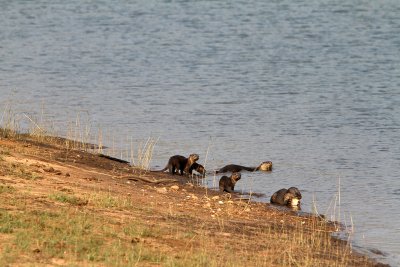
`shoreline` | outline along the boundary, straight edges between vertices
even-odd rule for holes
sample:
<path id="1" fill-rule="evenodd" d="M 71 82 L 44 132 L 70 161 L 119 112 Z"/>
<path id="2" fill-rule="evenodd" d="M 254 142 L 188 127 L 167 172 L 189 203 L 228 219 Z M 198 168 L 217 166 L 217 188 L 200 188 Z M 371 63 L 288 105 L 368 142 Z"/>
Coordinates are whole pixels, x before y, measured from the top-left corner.
<path id="1" fill-rule="evenodd" d="M 22 135 L 17 138 L 0 138 L 0 187 L 0 198 L 3 204 L 1 217 L 6 227 L 1 227 L 0 240 L 4 245 L 0 250 L 0 262 L 6 265 L 16 265 L 29 263 L 61 265 L 107 265 L 170 266 L 242 266 L 277 266 L 290 265 L 313 266 L 387 266 L 354 250 L 347 242 L 331 236 L 335 230 L 331 223 L 312 216 L 302 216 L 270 207 L 268 203 L 232 198 L 215 190 L 187 184 L 185 179 L 164 173 L 149 172 L 109 158 L 77 149 L 65 147 L 66 139 L 37 140 L 30 135 Z M 61 224 L 72 220 L 83 227 L 78 231 L 67 223 L 57 236 L 53 224 Z M 68 241 L 70 232 L 80 232 L 77 236 Z M 23 245 L 18 237 L 22 234 L 28 237 Z M 81 236 L 91 241 L 87 245 Z M 79 246 L 79 241 L 86 245 Z"/>

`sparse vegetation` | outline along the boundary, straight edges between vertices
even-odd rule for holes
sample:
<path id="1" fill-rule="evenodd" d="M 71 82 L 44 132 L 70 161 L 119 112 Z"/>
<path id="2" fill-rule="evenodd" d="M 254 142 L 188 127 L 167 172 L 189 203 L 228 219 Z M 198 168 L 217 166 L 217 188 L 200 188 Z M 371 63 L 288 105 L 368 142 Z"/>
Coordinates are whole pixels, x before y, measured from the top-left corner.
<path id="1" fill-rule="evenodd" d="M 112 194 L 108 193 L 98 193 L 94 192 L 86 196 L 87 201 L 91 203 L 93 205 L 97 207 L 104 208 L 110 208 L 123 209 L 127 210 L 131 209 L 134 205 L 131 198 L 123 196 L 113 196 Z"/>
<path id="2" fill-rule="evenodd" d="M 224 227 L 224 232 L 213 230 L 206 223 L 198 222 L 195 218 L 185 217 L 185 223 L 180 218 L 164 217 L 167 223 L 158 224 L 156 219 L 149 225 L 146 218 L 123 218 L 116 216 L 108 216 L 107 213 L 113 211 L 113 207 L 95 213 L 90 209 L 77 210 L 72 207 L 66 207 L 42 211 L 35 209 L 22 213 L 13 213 L 5 210 L 0 213 L 1 233 L 11 235 L 1 251 L 0 264 L 18 263 L 22 258 L 37 258 L 43 263 L 55 258 L 66 262 L 95 263 L 104 263 L 110 266 L 130 266 L 140 262 L 170 266 L 289 266 L 293 265 L 310 266 L 329 266 L 333 261 L 335 266 L 351 266 L 353 257 L 348 246 L 341 246 L 329 236 L 329 231 L 322 221 L 315 220 L 307 227 L 300 221 L 290 227 L 286 227 L 284 223 L 275 223 L 257 226 L 248 225 L 240 229 L 240 224 Z M 58 201 L 75 204 L 74 199 L 62 194 L 50 198 Z M 177 247 L 170 252 L 169 242 L 174 242 Z M 25 206 L 21 203 L 14 207 L 22 211 Z M 153 215 L 147 214 L 147 218 L 163 215 L 158 213 Z M 221 235 L 210 235 L 210 230 Z M 26 193 L 25 198 L 30 198 L 29 193 Z M 103 193 L 109 199 L 109 193 Z M 138 210 L 130 206 L 130 210 Z M 257 243 L 250 240 L 257 239 Z"/>
<path id="3" fill-rule="evenodd" d="M 46 118 L 46 113 L 43 104 L 39 116 L 31 115 L 23 112 L 19 113 L 12 109 L 11 103 L 6 103 L 0 121 L 0 137 L 30 140 L 36 142 L 46 143 L 63 147 L 68 151 L 73 150 L 79 150 L 98 153 L 105 153 L 105 148 L 104 143 L 113 144 L 107 150 L 107 155 L 119 158 L 125 159 L 134 165 L 140 173 L 149 170 L 154 148 L 159 138 L 150 137 L 145 140 L 139 140 L 136 145 L 132 139 L 127 140 L 127 148 L 121 148 L 126 146 L 116 147 L 115 136 L 111 133 L 104 133 L 100 128 L 96 131 L 93 131 L 93 126 L 90 120 L 90 115 L 86 112 L 78 113 L 74 119 L 65 124 L 67 130 L 60 134 L 52 122 Z M 21 125 L 25 125 L 26 128 L 24 133 L 21 132 Z"/>
<path id="4" fill-rule="evenodd" d="M 0 185 L 0 194 L 3 193 L 12 193 L 16 191 L 14 187 L 9 185 Z"/>
<path id="5" fill-rule="evenodd" d="M 19 117 L 11 107 L 11 103 L 7 103 L 5 107 L 4 108 L 3 113 L 0 118 L 0 137 L 6 138 L 10 137 L 10 138 L 14 137 L 13 138 L 17 137 L 20 129 L 19 128 Z"/>
<path id="6" fill-rule="evenodd" d="M 59 202 L 66 203 L 73 205 L 86 205 L 87 203 L 87 201 L 75 196 L 69 195 L 62 193 L 54 193 L 56 194 L 52 194 L 48 197 L 51 199 Z"/>

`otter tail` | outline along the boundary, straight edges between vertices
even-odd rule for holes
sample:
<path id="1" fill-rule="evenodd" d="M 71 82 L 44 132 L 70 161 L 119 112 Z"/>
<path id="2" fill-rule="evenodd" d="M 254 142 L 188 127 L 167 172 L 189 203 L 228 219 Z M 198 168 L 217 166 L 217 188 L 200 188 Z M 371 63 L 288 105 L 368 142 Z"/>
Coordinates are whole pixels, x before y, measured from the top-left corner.
<path id="1" fill-rule="evenodd" d="M 150 172 L 165 172 L 168 168 L 168 164 L 165 166 L 166 167 L 161 170 L 154 170 Z"/>

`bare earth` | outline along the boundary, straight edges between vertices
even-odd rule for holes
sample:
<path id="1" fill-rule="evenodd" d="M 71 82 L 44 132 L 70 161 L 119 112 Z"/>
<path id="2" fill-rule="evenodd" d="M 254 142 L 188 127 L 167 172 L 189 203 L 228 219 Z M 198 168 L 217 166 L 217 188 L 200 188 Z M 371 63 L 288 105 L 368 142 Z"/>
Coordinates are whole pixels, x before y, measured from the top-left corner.
<path id="1" fill-rule="evenodd" d="M 29 137 L 17 139 L 0 138 L 0 266 L 384 266 L 364 256 L 355 253 L 347 243 L 330 237 L 330 233 L 336 229 L 334 225 L 314 216 L 300 217 L 290 211 L 280 211 L 267 204 L 244 200 L 218 192 L 188 184 L 186 178 L 172 176 L 166 173 L 147 172 L 96 154 L 67 148 L 63 139 L 53 139 L 40 142 Z"/>

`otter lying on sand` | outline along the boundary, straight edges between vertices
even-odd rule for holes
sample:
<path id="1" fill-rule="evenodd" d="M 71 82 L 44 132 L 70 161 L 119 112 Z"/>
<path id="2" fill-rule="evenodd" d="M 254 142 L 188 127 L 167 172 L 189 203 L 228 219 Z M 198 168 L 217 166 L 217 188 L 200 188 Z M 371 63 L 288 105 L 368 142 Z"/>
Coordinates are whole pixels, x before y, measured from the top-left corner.
<path id="1" fill-rule="evenodd" d="M 250 172 L 257 171 L 271 171 L 272 169 L 272 162 L 270 161 L 264 161 L 266 162 L 262 162 L 259 166 L 255 167 L 249 167 L 233 164 L 227 165 L 218 170 L 215 171 L 216 174 L 220 173 L 231 172 L 239 172 L 243 170 L 248 171 L 252 171 Z"/>
<path id="2" fill-rule="evenodd" d="M 295 207 L 300 205 L 300 199 L 303 197 L 297 187 L 290 187 L 289 189 L 285 189 L 285 188 L 279 190 L 272 195 L 270 201 L 273 204 L 283 205 Z"/>
<path id="3" fill-rule="evenodd" d="M 167 170 L 168 169 L 170 174 L 174 175 L 176 172 L 181 175 L 185 174 L 184 173 L 184 172 L 188 174 L 192 172 L 193 169 L 191 169 L 192 165 L 199 159 L 199 155 L 197 154 L 191 154 L 187 159 L 186 157 L 179 155 L 171 156 L 165 168 L 159 171 L 159 172 L 163 172 Z"/>
<path id="4" fill-rule="evenodd" d="M 221 177 L 219 181 L 219 188 L 221 192 L 227 192 L 231 193 L 234 191 L 234 187 L 237 182 L 237 181 L 241 179 L 241 174 L 238 172 L 234 172 L 230 177 L 224 176 Z"/>

